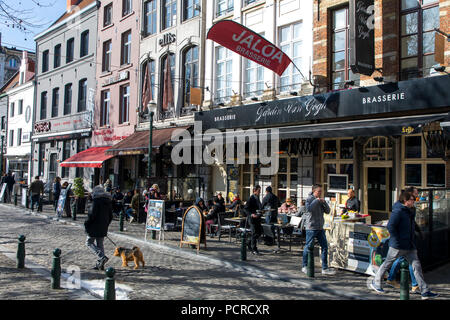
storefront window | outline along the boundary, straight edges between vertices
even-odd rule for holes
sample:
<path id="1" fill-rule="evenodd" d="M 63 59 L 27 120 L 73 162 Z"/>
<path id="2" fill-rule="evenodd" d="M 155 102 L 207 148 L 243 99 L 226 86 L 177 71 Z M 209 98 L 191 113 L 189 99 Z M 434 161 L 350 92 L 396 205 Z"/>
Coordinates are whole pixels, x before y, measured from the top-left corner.
<path id="1" fill-rule="evenodd" d="M 405 137 L 405 158 L 421 158 L 421 143 L 422 137 L 420 136 L 412 136 L 410 137 Z"/>
<path id="2" fill-rule="evenodd" d="M 324 155 L 324 159 L 336 159 L 336 149 L 337 151 L 336 142 L 338 141 L 334 140 L 325 140 L 324 143 L 324 149 L 323 153 Z"/>
<path id="3" fill-rule="evenodd" d="M 427 164 L 427 186 L 430 187 L 445 187 L 445 164 Z"/>
<path id="4" fill-rule="evenodd" d="M 289 159 L 285 158 L 280 158 L 279 161 L 279 172 L 285 172 L 283 173 L 287 172 L 287 160 Z"/>
<path id="5" fill-rule="evenodd" d="M 415 186 L 421 186 L 422 182 L 421 178 L 422 174 L 421 165 L 419 164 L 406 164 L 405 167 L 405 183 L 406 185 Z"/>
<path id="6" fill-rule="evenodd" d="M 287 187 L 287 175 L 285 174 L 279 174 L 278 177 L 278 188 L 286 189 Z"/>
<path id="7" fill-rule="evenodd" d="M 387 137 L 377 136 L 379 137 L 374 137 L 368 140 L 364 147 L 364 161 L 388 161 L 392 160 L 392 148 L 389 144 Z"/>
<path id="8" fill-rule="evenodd" d="M 290 167 L 290 173 L 297 173 L 298 171 L 298 158 L 291 158 L 290 161 L 291 162 Z"/>
<path id="9" fill-rule="evenodd" d="M 340 143 L 340 158 L 343 159 L 353 159 L 353 140 L 351 139 L 347 140 L 341 140 Z"/>
<path id="10" fill-rule="evenodd" d="M 341 164 L 340 167 L 340 173 L 343 174 L 347 174 L 348 176 L 348 180 L 349 184 L 352 184 L 353 182 L 353 164 Z"/>

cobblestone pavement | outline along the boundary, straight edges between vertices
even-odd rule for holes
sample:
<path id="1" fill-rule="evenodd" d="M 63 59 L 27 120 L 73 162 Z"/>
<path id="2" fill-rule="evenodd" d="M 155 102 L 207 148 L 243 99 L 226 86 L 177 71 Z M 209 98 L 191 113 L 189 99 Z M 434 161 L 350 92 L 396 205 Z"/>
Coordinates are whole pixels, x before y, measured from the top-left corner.
<path id="1" fill-rule="evenodd" d="M 27 268 L 18 270 L 15 262 L 3 254 L 0 254 L 0 300 L 81 300 L 94 299 L 94 297 L 81 290 L 70 290 L 66 289 L 52 290 L 50 287 L 50 281 L 42 276 Z"/>
<path id="2" fill-rule="evenodd" d="M 247 262 L 240 262 L 239 244 L 234 242 L 229 243 L 226 236 L 219 242 L 217 238 L 207 240 L 208 249 L 196 255 L 194 250 L 186 246 L 179 250 L 180 232 L 165 232 L 165 241 L 148 240 L 148 244 L 144 243 L 144 224 L 124 224 L 127 230 L 122 233 L 118 232 L 118 221 L 113 221 L 110 230 L 110 238 L 119 245 L 130 247 L 135 244 L 141 247 L 146 261 L 146 268 L 138 270 L 122 268 L 118 257 L 111 257 L 114 246 L 105 238 L 105 248 L 110 257 L 108 265 L 117 268 L 116 282 L 130 286 L 132 290 L 128 297 L 132 299 L 325 299 L 347 299 L 351 298 L 372 299 L 398 299 L 400 294 L 397 290 L 386 288 L 387 292 L 384 296 L 377 295 L 367 289 L 368 276 L 341 270 L 337 270 L 336 276 L 321 276 L 319 262 L 316 258 L 316 277 L 312 280 L 300 271 L 301 253 L 302 246 L 294 244 L 291 251 L 284 250 L 277 254 L 273 253 L 273 247 L 259 245 L 262 256 L 254 256 L 249 253 Z M 32 215 L 25 215 L 27 209 L 1 204 L 0 209 L 0 228 L 2 236 L 9 240 L 0 243 L 15 249 L 18 235 L 24 233 L 27 237 L 27 257 L 41 265 L 51 268 L 51 251 L 58 246 L 62 250 L 63 267 L 72 264 L 80 267 L 82 280 L 104 279 L 103 273 L 88 269 L 94 264 L 94 258 L 84 245 L 85 236 L 82 227 L 86 215 L 80 215 L 76 221 L 66 218 L 59 222 Z M 424 275 L 431 288 L 439 292 L 441 299 L 450 299 L 449 280 L 450 274 L 448 265 Z M 43 215 L 54 217 L 54 212 L 44 209 Z M 411 299 L 420 299 L 419 295 L 411 295 Z M 444 281 L 441 274 L 446 274 Z"/>

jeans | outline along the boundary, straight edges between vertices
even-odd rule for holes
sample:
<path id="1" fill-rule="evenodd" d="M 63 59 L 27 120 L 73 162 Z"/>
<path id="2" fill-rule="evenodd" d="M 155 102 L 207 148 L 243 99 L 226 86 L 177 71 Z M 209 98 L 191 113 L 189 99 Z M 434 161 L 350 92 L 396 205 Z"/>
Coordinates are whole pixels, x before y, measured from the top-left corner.
<path id="1" fill-rule="evenodd" d="M 90 237 L 88 236 L 86 240 L 86 245 L 97 257 L 97 264 L 105 257 L 104 248 L 103 241 L 104 243 L 104 238 L 102 237 Z M 95 242 L 96 244 L 93 243 Z"/>
<path id="2" fill-rule="evenodd" d="M 57 209 L 59 197 L 59 194 L 54 194 L 54 211 L 58 210 Z"/>
<path id="3" fill-rule="evenodd" d="M 321 252 L 322 268 L 323 270 L 328 269 L 328 248 L 326 236 L 324 230 L 306 230 L 306 241 L 305 246 L 303 250 L 303 267 L 307 267 L 308 252 L 309 248 L 313 246 L 314 244 L 314 240 L 316 237 L 318 241 L 321 248 Z"/>
<path id="4" fill-rule="evenodd" d="M 401 256 L 403 256 L 412 266 L 415 278 L 420 289 L 422 295 L 430 290 L 424 280 L 421 265 L 417 255 L 417 249 L 409 250 L 401 250 L 390 247 L 388 251 L 386 259 L 380 267 L 378 271 L 375 276 L 374 282 L 377 287 L 381 288 L 382 281 L 381 281 L 386 271 L 390 269 L 395 260 Z"/>
<path id="5" fill-rule="evenodd" d="M 34 206 L 35 204 L 37 205 L 37 209 L 39 212 L 39 208 L 40 196 L 39 194 L 35 195 L 32 195 L 31 198 L 31 210 L 34 211 Z"/>
<path id="6" fill-rule="evenodd" d="M 399 258 L 393 263 L 388 276 L 387 280 L 393 281 L 395 278 L 400 268 L 400 263 L 406 259 L 402 256 Z M 409 264 L 409 269 L 411 280 L 411 284 L 413 287 L 418 286 L 416 279 L 414 275 L 414 272 L 411 264 Z"/>
<path id="7" fill-rule="evenodd" d="M 127 209 L 125 212 L 126 216 L 128 216 L 130 218 L 134 217 L 133 212 L 135 211 L 131 208 Z"/>

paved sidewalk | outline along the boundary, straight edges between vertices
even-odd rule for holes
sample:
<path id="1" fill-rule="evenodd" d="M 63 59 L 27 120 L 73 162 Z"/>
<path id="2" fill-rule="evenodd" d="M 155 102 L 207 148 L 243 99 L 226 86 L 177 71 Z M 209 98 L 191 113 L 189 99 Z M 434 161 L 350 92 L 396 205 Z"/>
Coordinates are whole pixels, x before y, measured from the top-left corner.
<path id="1" fill-rule="evenodd" d="M 244 262 L 240 261 L 240 243 L 230 242 L 226 236 L 219 242 L 217 237 L 212 239 L 207 237 L 208 250 L 202 249 L 200 255 L 195 255 L 197 251 L 186 246 L 179 250 L 180 232 L 165 232 L 165 241 L 149 240 L 147 244 L 150 248 L 171 253 L 164 257 L 177 256 L 188 260 L 206 265 L 220 265 L 222 270 L 236 270 L 256 277 L 273 279 L 288 287 L 295 286 L 303 286 L 311 289 L 310 299 L 323 299 L 320 290 L 327 296 L 339 299 L 359 298 L 364 299 L 399 299 L 399 294 L 398 290 L 386 287 L 386 295 L 379 296 L 367 289 L 367 283 L 371 278 L 365 275 L 337 269 L 337 276 L 321 276 L 320 271 L 320 259 L 316 258 L 316 277 L 312 280 L 300 271 L 302 247 L 297 244 L 292 246 L 292 251 L 285 250 L 277 254 L 273 253 L 274 247 L 259 245 L 262 256 L 254 256 L 248 253 L 248 260 Z M 120 244 L 135 240 L 141 248 L 145 246 L 144 241 L 145 224 L 125 224 L 126 231 L 119 233 L 118 221 L 113 221 L 110 227 L 110 235 Z M 425 278 L 432 289 L 440 293 L 440 299 L 450 299 L 450 293 L 449 282 L 450 278 L 450 264 L 424 274 Z M 77 222 L 67 218 L 62 218 L 60 222 L 81 228 L 86 215 L 79 215 Z M 44 215 L 48 217 L 54 217 L 54 212 L 44 207 Z M 411 295 L 411 299 L 420 299 L 420 295 Z M 283 299 L 288 297 L 281 295 L 277 299 Z M 316 257 L 319 257 L 317 248 Z M 281 247 L 288 249 L 287 245 Z M 15 206 L 9 206 L 12 210 Z M 22 213 L 27 210 L 21 209 Z"/>
<path id="2" fill-rule="evenodd" d="M 15 261 L 0 253 L 0 300 L 88 300 L 95 299 L 94 297 L 81 290 L 73 290 L 63 289 L 55 290 L 51 289 L 51 284 L 49 280 L 38 274 L 28 268 L 22 269 L 17 269 Z"/>

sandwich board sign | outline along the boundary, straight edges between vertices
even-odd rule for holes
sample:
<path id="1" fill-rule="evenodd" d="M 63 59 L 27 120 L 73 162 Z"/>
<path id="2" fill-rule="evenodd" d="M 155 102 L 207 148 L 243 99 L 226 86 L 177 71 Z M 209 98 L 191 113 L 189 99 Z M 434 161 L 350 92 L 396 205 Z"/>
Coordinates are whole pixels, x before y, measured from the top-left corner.
<path id="1" fill-rule="evenodd" d="M 206 237 L 205 233 L 201 230 L 205 228 L 204 223 L 204 218 L 198 207 L 194 206 L 190 206 L 186 211 L 183 217 L 182 224 L 182 230 L 180 244 L 180 249 L 183 244 L 189 244 L 197 246 L 197 254 L 200 248 L 200 243 L 203 242 L 206 250 Z"/>
<path id="2" fill-rule="evenodd" d="M 146 221 L 145 240 L 147 240 L 147 231 L 159 231 L 159 242 L 161 239 L 161 233 L 164 241 L 164 228 L 165 204 L 164 200 L 160 200 L 150 199 L 147 205 L 147 217 Z"/>
<path id="3" fill-rule="evenodd" d="M 61 217 L 64 211 L 65 204 L 68 192 L 70 189 L 72 184 L 69 184 L 66 189 L 61 189 L 61 192 L 58 200 L 57 207 L 57 215 Z"/>

